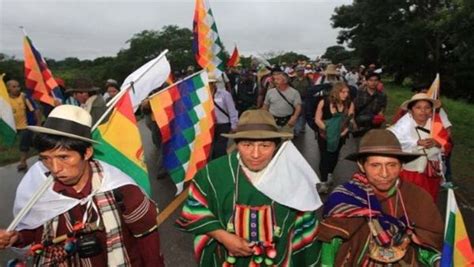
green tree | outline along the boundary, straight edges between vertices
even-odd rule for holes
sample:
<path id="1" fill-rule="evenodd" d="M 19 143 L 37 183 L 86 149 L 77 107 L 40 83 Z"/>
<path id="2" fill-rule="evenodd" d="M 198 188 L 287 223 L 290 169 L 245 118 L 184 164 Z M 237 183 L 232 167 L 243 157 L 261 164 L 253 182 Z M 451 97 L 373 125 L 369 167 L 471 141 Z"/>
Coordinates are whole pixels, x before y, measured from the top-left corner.
<path id="1" fill-rule="evenodd" d="M 288 52 L 281 51 L 276 54 L 272 55 L 274 56 L 269 59 L 269 63 L 281 65 L 284 62 L 290 65 L 297 62 L 299 60 L 310 60 L 308 59 L 310 58 L 305 55 L 297 53 L 292 51 Z"/>
<path id="2" fill-rule="evenodd" d="M 354 49 L 354 53 L 366 64 L 377 63 L 384 66 L 385 71 L 394 74 L 396 82 L 401 82 L 406 77 L 426 82 L 433 79 L 436 72 L 440 72 L 444 82 L 445 92 L 453 96 L 459 96 L 458 92 L 467 95 L 458 89 L 460 79 L 456 77 L 456 73 L 465 73 L 464 78 L 468 78 L 472 81 L 473 72 L 466 71 L 467 65 L 463 67 L 461 63 L 468 55 L 472 55 L 473 40 L 464 33 L 472 33 L 473 23 L 472 1 L 466 0 L 392 0 L 388 1 L 366 0 L 358 0 L 349 5 L 344 5 L 335 9 L 335 13 L 331 18 L 333 27 L 341 29 L 338 38 L 338 42 Z"/>
<path id="3" fill-rule="evenodd" d="M 166 26 L 160 31 L 154 31 L 146 30 L 134 35 L 131 39 L 127 41 L 131 46 L 127 49 L 122 50 L 118 53 L 114 68 L 114 71 L 122 80 L 135 69 L 157 56 L 166 49 L 169 49 L 167 57 L 171 65 L 174 70 L 182 70 L 191 65 L 196 67 L 193 53 L 191 49 L 192 45 L 192 33 L 190 29 L 184 28 L 180 28 L 174 25 Z"/>
<path id="4" fill-rule="evenodd" d="M 0 53 L 0 74 L 6 73 L 4 79 L 5 81 L 9 79 L 17 79 L 20 83 L 23 82 L 24 78 L 23 73 L 24 72 L 23 67 L 23 62 L 16 59 L 15 58 L 2 53 Z"/>
<path id="5" fill-rule="evenodd" d="M 325 53 L 322 57 L 329 60 L 334 63 L 336 64 L 338 63 L 342 63 L 346 66 L 354 66 L 358 64 L 358 59 L 357 59 L 352 51 L 348 51 L 344 46 L 332 46 L 327 48 Z"/>

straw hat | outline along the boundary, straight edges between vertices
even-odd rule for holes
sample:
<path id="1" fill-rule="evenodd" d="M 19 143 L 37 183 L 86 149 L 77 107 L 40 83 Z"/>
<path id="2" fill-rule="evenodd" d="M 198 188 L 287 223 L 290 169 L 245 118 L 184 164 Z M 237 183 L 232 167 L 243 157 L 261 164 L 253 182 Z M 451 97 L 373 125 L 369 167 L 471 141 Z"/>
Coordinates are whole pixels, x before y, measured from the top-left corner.
<path id="1" fill-rule="evenodd" d="M 337 70 L 337 66 L 334 64 L 329 64 L 326 68 L 326 70 L 324 72 L 325 75 L 339 75 L 339 72 Z"/>
<path id="2" fill-rule="evenodd" d="M 114 79 L 108 79 L 105 84 L 106 86 L 110 85 L 114 85 L 118 86 L 118 82 Z"/>
<path id="3" fill-rule="evenodd" d="M 409 162 L 417 158 L 423 154 L 411 153 L 403 152 L 400 143 L 397 138 L 393 133 L 388 130 L 384 129 L 373 129 L 368 132 L 361 138 L 359 146 L 358 151 L 347 156 L 346 159 L 353 161 L 357 161 L 359 159 L 363 156 L 371 155 L 384 156 L 392 156 L 399 159 L 403 162 Z"/>
<path id="4" fill-rule="evenodd" d="M 406 101 L 401 104 L 401 108 L 404 110 L 407 110 L 410 103 L 415 102 L 420 100 L 424 100 L 429 102 L 432 103 L 432 104 L 434 108 L 438 108 L 441 106 L 441 102 L 439 100 L 433 99 L 431 97 L 424 93 L 419 93 L 414 95 L 413 95 L 411 99 Z"/>
<path id="5" fill-rule="evenodd" d="M 213 73 L 208 73 L 208 81 L 209 83 L 213 82 L 213 83 L 217 82 L 217 79 L 215 74 Z"/>
<path id="6" fill-rule="evenodd" d="M 261 139 L 280 138 L 289 139 L 293 138 L 293 133 L 283 132 L 279 130 L 271 113 L 265 110 L 246 110 L 241 116 L 238 123 L 237 128 L 235 133 L 226 134 L 222 134 L 222 136 L 235 139 Z"/>
<path id="7" fill-rule="evenodd" d="M 52 110 L 46 120 L 43 126 L 27 126 L 28 129 L 34 132 L 55 135 L 70 137 L 70 138 L 77 139 L 92 143 L 99 143 L 92 139 L 91 131 L 92 119 L 91 115 L 85 109 L 72 105 L 60 105 Z"/>

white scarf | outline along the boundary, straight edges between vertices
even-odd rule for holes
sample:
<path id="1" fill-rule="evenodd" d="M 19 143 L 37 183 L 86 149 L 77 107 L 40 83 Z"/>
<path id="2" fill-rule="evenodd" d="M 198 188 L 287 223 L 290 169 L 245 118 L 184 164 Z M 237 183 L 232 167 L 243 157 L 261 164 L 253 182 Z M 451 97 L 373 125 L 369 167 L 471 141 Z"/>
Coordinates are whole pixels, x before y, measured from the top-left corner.
<path id="1" fill-rule="evenodd" d="M 416 130 L 417 124 L 410 113 L 407 113 L 398 120 L 395 124 L 387 129 L 393 132 L 401 144 L 403 152 L 416 153 L 426 153 L 428 157 L 422 156 L 415 160 L 404 164 L 404 169 L 411 171 L 415 171 L 421 173 L 425 171 L 428 161 L 428 160 L 438 160 L 441 155 L 441 151 L 438 147 L 434 147 L 427 149 L 423 149 L 423 147 L 418 145 L 417 143 L 420 138 L 422 139 L 431 138 L 430 134 L 420 130 Z M 431 130 L 431 117 L 422 128 L 429 130 Z"/>
<path id="2" fill-rule="evenodd" d="M 282 144 L 279 150 L 264 170 L 251 173 L 250 178 L 254 186 L 261 192 L 273 200 L 281 204 L 300 211 L 313 211 L 319 208 L 322 204 L 320 197 L 316 189 L 316 184 L 320 182 L 319 178 L 312 168 L 297 149 L 291 141 L 287 141 Z"/>
<path id="3" fill-rule="evenodd" d="M 34 205 L 25 217 L 19 223 L 16 230 L 29 229 L 34 229 L 42 225 L 46 222 L 80 204 L 84 204 L 91 200 L 94 194 L 109 191 L 128 184 L 137 185 L 130 177 L 115 167 L 108 164 L 102 161 L 98 161 L 103 169 L 103 179 L 98 191 L 91 192 L 90 195 L 83 199 L 77 199 L 65 196 L 58 193 L 53 190 L 53 185 L 51 185 Z M 27 203 L 34 194 L 41 186 L 47 178 L 45 174 L 49 170 L 38 160 L 28 171 L 22 179 L 17 189 L 13 211 L 15 217 Z"/>

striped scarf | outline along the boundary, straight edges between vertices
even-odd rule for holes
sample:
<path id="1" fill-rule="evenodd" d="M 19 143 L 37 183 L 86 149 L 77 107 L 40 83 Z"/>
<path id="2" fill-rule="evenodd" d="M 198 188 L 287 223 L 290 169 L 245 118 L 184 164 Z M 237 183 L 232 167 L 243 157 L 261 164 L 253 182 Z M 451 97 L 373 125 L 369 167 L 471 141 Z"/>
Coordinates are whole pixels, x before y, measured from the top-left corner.
<path id="1" fill-rule="evenodd" d="M 106 234 L 106 242 L 107 260 L 108 266 L 132 266 L 123 241 L 122 228 L 119 208 L 115 199 L 113 191 L 106 191 L 108 192 L 96 193 L 93 198 L 94 203 L 96 203 L 102 223 L 105 228 Z M 71 257 L 67 257 L 63 244 L 46 247 L 35 265 L 40 266 L 47 266 L 52 265 L 59 266 L 92 266 L 90 258 L 80 258 L 76 253 Z M 42 241 L 51 240 L 55 238 L 60 214 L 44 224 Z M 93 191 L 98 188 L 103 178 L 101 166 L 96 161 L 91 161 L 92 173 L 92 179 Z M 61 214 L 64 216 L 68 232 L 73 232 L 73 226 L 68 212 Z M 87 211 L 90 217 L 90 209 Z"/>
<path id="2" fill-rule="evenodd" d="M 342 218 L 361 217 L 372 218 L 373 220 L 377 220 L 387 234 L 391 237 L 405 233 L 408 227 L 407 218 L 404 216 L 397 218 L 383 212 L 381 204 L 377 198 L 365 175 L 361 173 L 355 173 L 350 181 L 336 188 L 330 196 L 324 206 L 323 218 L 332 217 Z M 396 185 L 388 194 L 392 196 L 397 193 L 398 189 Z"/>

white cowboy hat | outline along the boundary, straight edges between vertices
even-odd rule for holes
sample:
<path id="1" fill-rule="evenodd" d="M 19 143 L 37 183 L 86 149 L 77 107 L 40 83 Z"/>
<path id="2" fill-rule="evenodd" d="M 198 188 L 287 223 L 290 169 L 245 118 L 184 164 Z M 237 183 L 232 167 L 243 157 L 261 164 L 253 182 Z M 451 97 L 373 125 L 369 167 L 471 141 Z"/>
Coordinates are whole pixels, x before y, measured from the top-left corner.
<path id="1" fill-rule="evenodd" d="M 92 139 L 91 131 L 92 119 L 91 115 L 87 111 L 80 107 L 72 105 L 60 105 L 53 109 L 42 126 L 27 126 L 28 129 L 34 132 L 55 135 L 70 137 L 70 138 L 77 139 L 92 143 L 100 143 Z"/>

